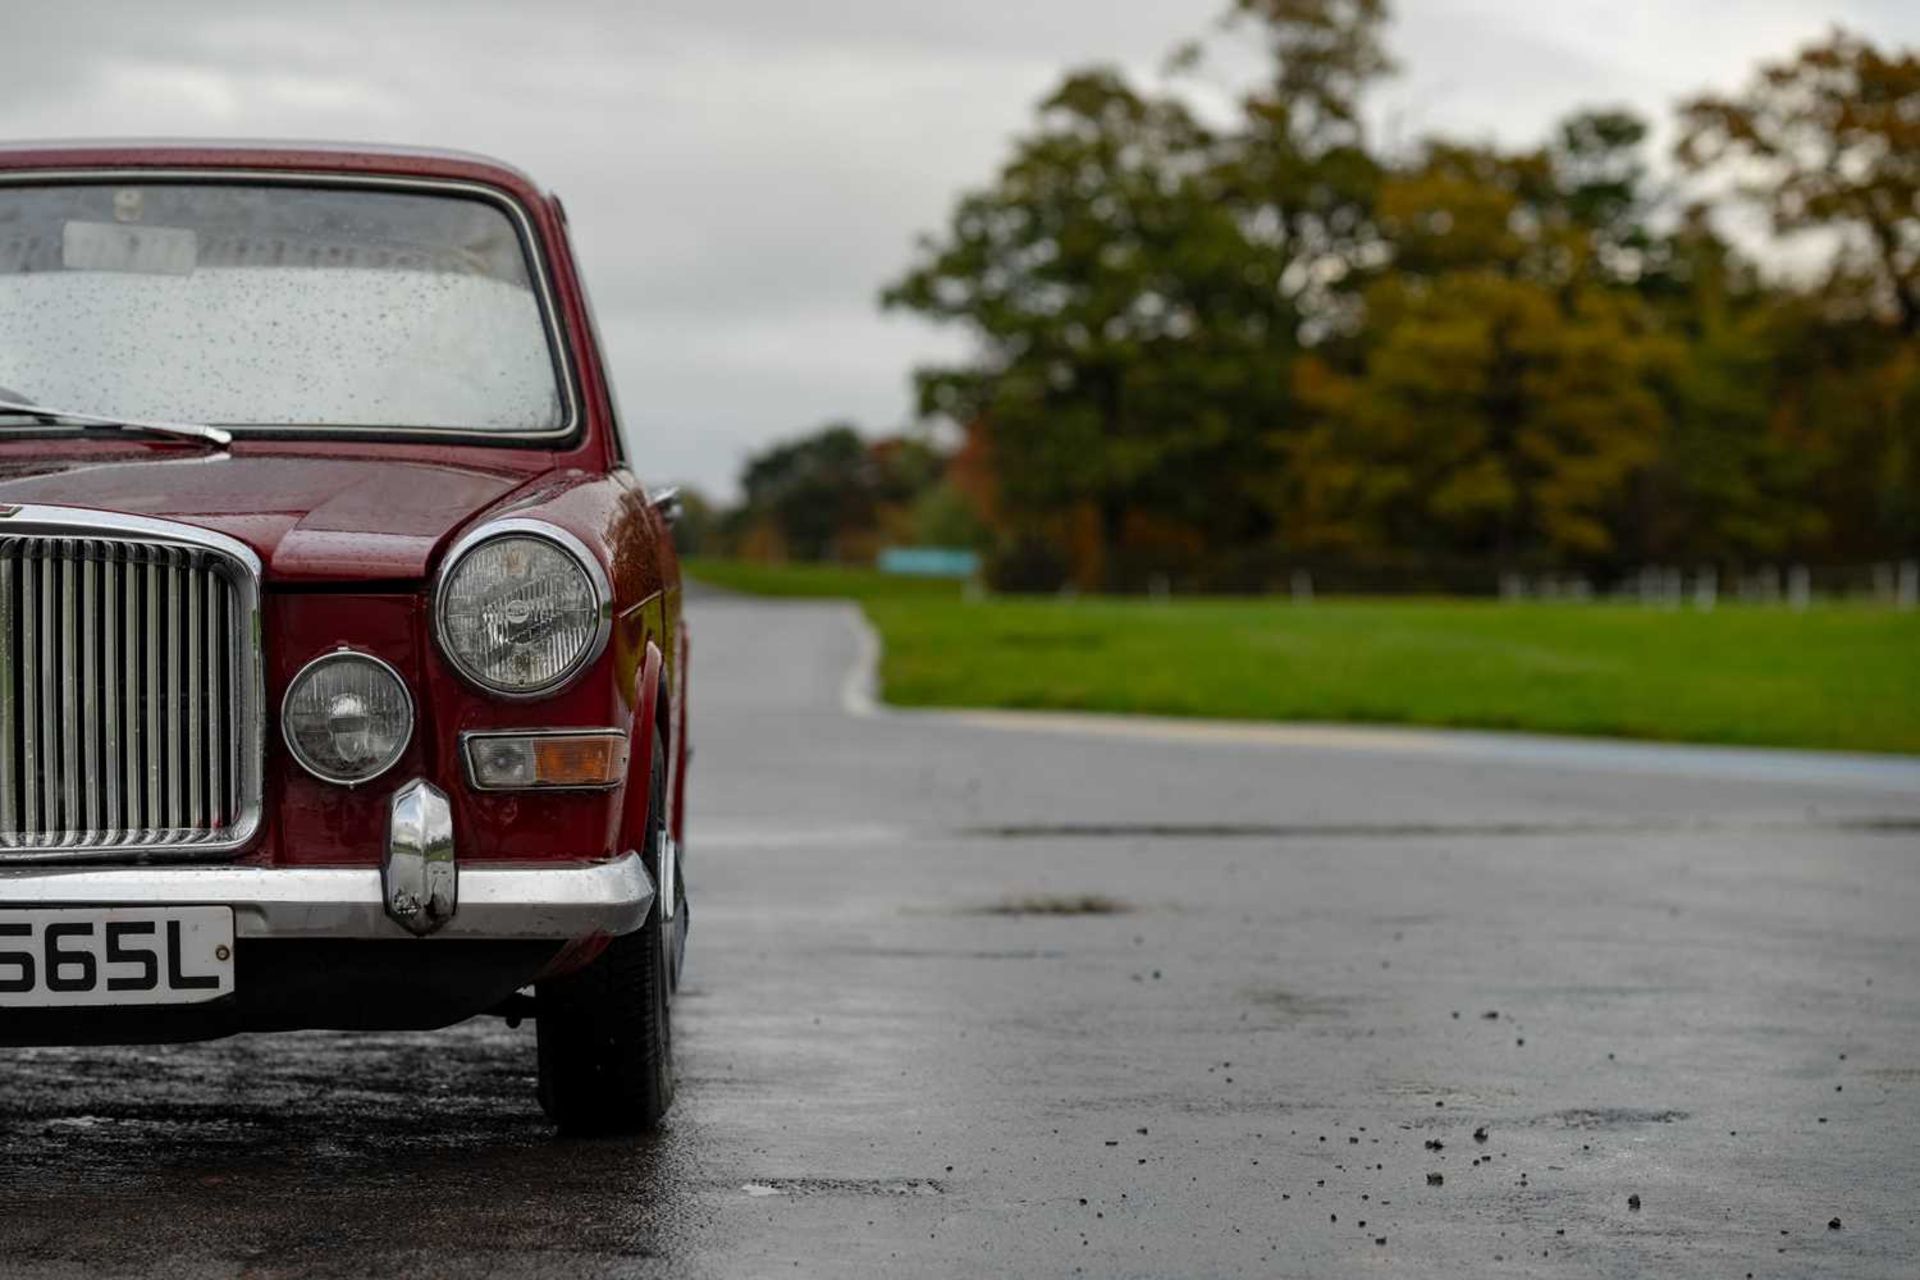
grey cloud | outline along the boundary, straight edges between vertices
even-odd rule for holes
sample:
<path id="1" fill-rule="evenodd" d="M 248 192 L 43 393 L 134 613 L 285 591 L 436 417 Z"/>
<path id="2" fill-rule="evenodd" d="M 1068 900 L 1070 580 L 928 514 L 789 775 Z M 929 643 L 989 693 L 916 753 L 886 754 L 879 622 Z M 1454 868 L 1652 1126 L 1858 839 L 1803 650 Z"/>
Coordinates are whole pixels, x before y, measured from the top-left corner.
<path id="1" fill-rule="evenodd" d="M 986 181 L 1034 104 L 1067 65 L 1115 61 L 1148 75 L 1171 45 L 1211 30 L 1226 0 L 641 0 L 637 3 L 447 3 L 180 0 L 8 7 L 0 50 L 0 136 L 159 135 L 356 138 L 479 149 L 519 163 L 565 195 L 607 337 L 636 454 L 645 471 L 728 490 L 744 452 L 780 434 L 843 415 L 883 429 L 909 420 L 911 366 L 963 350 L 961 338 L 876 311 L 877 290 L 909 260 L 915 234 L 938 227 L 956 191 Z M 1739 78 L 1754 57 L 1780 52 L 1839 16 L 1886 39 L 1920 39 L 1920 15 L 1887 0 L 1821 5 L 1792 0 L 1610 0 L 1403 0 L 1394 39 L 1407 73 L 1381 96 L 1377 117 L 1523 142 L 1577 102 L 1626 99 L 1655 115 L 1680 91 Z"/>

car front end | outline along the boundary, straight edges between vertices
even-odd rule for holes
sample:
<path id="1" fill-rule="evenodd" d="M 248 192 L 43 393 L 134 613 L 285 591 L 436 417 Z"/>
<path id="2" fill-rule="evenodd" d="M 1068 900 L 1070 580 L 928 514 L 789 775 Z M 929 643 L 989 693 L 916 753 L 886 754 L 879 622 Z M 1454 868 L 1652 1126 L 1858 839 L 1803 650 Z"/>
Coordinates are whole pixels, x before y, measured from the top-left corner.
<path id="1" fill-rule="evenodd" d="M 608 1002 L 645 1001 L 659 1042 L 685 936 L 678 799 L 686 755 L 678 572 L 666 512 L 626 470 L 601 356 L 556 203 L 508 168 L 469 157 L 392 152 L 98 148 L 82 152 L 0 151 L 0 1044 L 151 1042 L 300 1028 L 427 1029 L 488 1012 L 541 1019 L 542 1100 L 562 1124 L 654 1123 L 672 1090 L 663 1052 L 651 1052 L 640 1102 L 605 1095 Z M 594 998 L 614 966 L 639 976 Z"/>

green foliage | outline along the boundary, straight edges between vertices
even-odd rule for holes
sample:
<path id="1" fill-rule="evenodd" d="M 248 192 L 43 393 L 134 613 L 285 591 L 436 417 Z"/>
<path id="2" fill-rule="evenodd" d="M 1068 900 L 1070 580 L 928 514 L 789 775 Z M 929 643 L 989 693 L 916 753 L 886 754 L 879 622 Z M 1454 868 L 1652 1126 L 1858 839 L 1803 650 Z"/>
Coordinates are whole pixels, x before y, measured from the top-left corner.
<path id="1" fill-rule="evenodd" d="M 1003 498 L 1014 520 L 1087 504 L 1100 513 L 1109 542 L 1118 538 L 1120 516 L 1129 509 L 1171 502 L 1199 515 L 1202 501 L 1192 486 L 1232 468 L 1234 448 L 1246 446 L 1232 430 L 1235 408 L 1276 389 L 1259 356 L 1271 338 L 1263 329 L 1223 328 L 1210 319 L 1217 310 L 1236 316 L 1246 289 L 1239 268 L 1251 251 L 1230 214 L 1214 200 L 1207 133 L 1177 103 L 1140 96 L 1110 71 L 1072 77 L 1045 106 L 1042 132 L 1022 145 L 996 188 L 963 199 L 944 241 L 923 245 L 920 263 L 887 293 L 887 303 L 970 325 L 983 347 L 979 365 L 922 373 L 923 408 L 932 413 L 989 423 Z"/>
<path id="2" fill-rule="evenodd" d="M 1793 61 L 1764 66 L 1744 93 L 1734 97 L 1703 96 L 1685 105 L 1677 156 L 1689 169 L 1736 174 L 1743 196 L 1766 210 L 1778 232 L 1835 229 L 1853 234 L 1857 256 L 1841 259 L 1841 270 L 1859 269 L 1869 277 L 1874 300 L 1892 313 L 1903 335 L 1920 335 L 1920 56 L 1910 51 L 1885 53 L 1859 37 L 1838 30 L 1827 41 L 1804 48 Z"/>
<path id="3" fill-rule="evenodd" d="M 1110 68 L 1069 74 L 992 184 L 968 194 L 883 301 L 967 329 L 977 345 L 966 364 L 920 372 L 922 410 L 968 427 L 987 446 L 998 561 L 1061 569 L 1082 586 L 1119 587 L 1250 551 L 1568 565 L 1604 575 L 1643 562 L 1890 558 L 1920 553 L 1920 62 L 1841 33 L 1762 73 L 1742 96 L 1700 99 L 1683 109 L 1680 160 L 1703 178 L 1738 177 L 1734 198 L 1760 203 L 1782 233 L 1824 228 L 1846 233 L 1848 247 L 1818 291 L 1771 283 L 1717 232 L 1710 204 L 1682 205 L 1648 176 L 1646 121 L 1615 107 L 1573 114 L 1538 148 L 1515 151 L 1436 138 L 1394 161 L 1370 150 L 1359 107 L 1369 86 L 1387 72 L 1384 0 L 1231 0 L 1228 26 L 1259 41 L 1269 65 L 1228 124 L 1203 123 L 1176 88 L 1148 92 Z M 1169 65 L 1190 74 L 1203 55 L 1187 47 Z"/>
<path id="4" fill-rule="evenodd" d="M 741 478 L 748 511 L 764 512 L 779 529 L 789 555 L 810 562 L 829 558 L 837 535 L 843 526 L 870 519 L 874 485 L 866 445 L 853 427 L 838 423 L 803 438 L 773 446 L 750 459 Z"/>
<path id="5" fill-rule="evenodd" d="M 775 445 L 750 458 L 741 477 L 745 505 L 733 515 L 727 546 L 737 551 L 751 536 L 752 526 L 759 521 L 776 537 L 781 558 L 815 561 L 843 558 L 851 542 L 871 543 L 879 539 L 882 516 L 890 508 L 909 507 L 940 482 L 945 459 L 925 441 L 905 438 L 870 444 L 851 425 L 833 424 L 807 436 Z"/>
<path id="6" fill-rule="evenodd" d="M 916 546 L 977 549 L 990 544 L 991 534 L 963 495 L 950 484 L 942 483 L 928 488 L 918 496 L 911 510 L 911 529 Z"/>
<path id="7" fill-rule="evenodd" d="M 1646 383 L 1648 366 L 1663 359 L 1662 345 L 1636 331 L 1630 307 L 1603 294 L 1576 295 L 1570 302 L 1543 285 L 1487 272 L 1454 271 L 1417 286 L 1399 277 L 1381 283 L 1368 301 L 1382 331 L 1358 377 L 1302 366 L 1303 402 L 1315 425 L 1276 438 L 1291 463 L 1279 476 L 1315 482 L 1280 487 L 1276 504 L 1295 546 L 1415 546 L 1512 560 L 1532 548 L 1549 547 L 1570 558 L 1598 561 L 1615 552 L 1620 498 L 1627 480 L 1658 456 L 1663 408 Z"/>
<path id="8" fill-rule="evenodd" d="M 1261 463 L 1260 440 L 1246 425 L 1285 415 L 1289 401 L 1286 367 L 1298 345 L 1308 300 L 1327 291 L 1313 265 L 1352 240 L 1361 226 L 1374 168 L 1357 145 L 1357 87 L 1384 68 L 1375 33 L 1383 7 L 1375 0 L 1273 0 L 1240 6 L 1282 55 L 1276 81 L 1247 105 L 1260 136 L 1218 137 L 1173 96 L 1142 93 L 1111 69 L 1076 72 L 1045 102 L 1036 134 L 1021 141 L 993 187 L 963 197 L 944 235 L 924 242 L 915 266 L 885 293 L 886 304 L 965 324 L 979 342 L 979 359 L 962 368 L 925 371 L 921 378 L 923 408 L 989 430 L 1004 504 L 1015 540 L 1062 512 L 1086 510 L 1097 534 L 1096 579 L 1112 583 L 1130 517 L 1179 526 L 1206 543 L 1242 543 L 1266 536 L 1267 519 L 1247 478 Z"/>
<path id="9" fill-rule="evenodd" d="M 696 556 L 708 553 L 723 539 L 722 528 L 723 514 L 702 491 L 691 487 L 683 487 L 680 491 L 681 516 L 674 530 L 675 547 L 684 556 Z"/>

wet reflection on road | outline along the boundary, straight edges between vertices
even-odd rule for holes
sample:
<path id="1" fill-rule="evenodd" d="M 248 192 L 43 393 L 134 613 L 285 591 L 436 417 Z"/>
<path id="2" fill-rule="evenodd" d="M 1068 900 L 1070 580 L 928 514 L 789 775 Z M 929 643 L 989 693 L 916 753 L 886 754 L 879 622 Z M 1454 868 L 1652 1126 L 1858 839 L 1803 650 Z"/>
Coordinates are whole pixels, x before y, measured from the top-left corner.
<path id="1" fill-rule="evenodd" d="M 525 1255 L 523 1270 L 586 1254 L 604 1260 L 670 1259 L 675 1217 L 690 1207 L 675 1136 L 600 1142 L 557 1141 L 533 1102 L 531 1030 L 479 1019 L 445 1033 L 377 1036 L 314 1033 L 151 1048 L 8 1050 L 0 1114 L 0 1255 L 9 1270 L 29 1264 L 68 1264 L 82 1271 L 120 1269 L 136 1259 L 170 1259 L 190 1273 L 254 1268 L 334 1271 L 414 1263 L 427 1269 Z"/>

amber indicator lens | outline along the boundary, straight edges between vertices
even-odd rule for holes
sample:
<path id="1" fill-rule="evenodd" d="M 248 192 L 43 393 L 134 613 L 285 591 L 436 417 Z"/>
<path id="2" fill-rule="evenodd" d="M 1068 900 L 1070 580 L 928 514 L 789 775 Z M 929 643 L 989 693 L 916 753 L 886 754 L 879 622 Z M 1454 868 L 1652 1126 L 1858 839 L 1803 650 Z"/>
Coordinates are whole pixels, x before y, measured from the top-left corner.
<path id="1" fill-rule="evenodd" d="M 606 731 L 576 733 L 542 733 L 522 735 L 486 735 L 470 737 L 466 745 L 473 785 L 484 790 L 606 787 L 616 785 L 624 778 L 629 754 L 626 736 Z"/>

